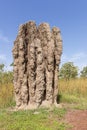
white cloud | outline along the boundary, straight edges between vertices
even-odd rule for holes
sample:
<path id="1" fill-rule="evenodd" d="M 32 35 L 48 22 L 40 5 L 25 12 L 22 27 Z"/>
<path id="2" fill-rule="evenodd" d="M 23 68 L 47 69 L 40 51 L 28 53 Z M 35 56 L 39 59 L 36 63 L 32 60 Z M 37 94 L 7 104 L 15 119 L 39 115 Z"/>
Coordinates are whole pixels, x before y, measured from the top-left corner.
<path id="1" fill-rule="evenodd" d="M 68 55 L 68 56 L 65 54 L 62 55 L 61 61 L 61 65 L 67 62 L 73 62 L 74 64 L 74 65 L 78 66 L 79 70 L 83 70 L 81 69 L 85 66 L 87 66 L 87 59 L 86 61 L 87 57 L 87 54 L 83 52 L 79 52 L 81 53 L 77 53 L 72 55 Z"/>
<path id="2" fill-rule="evenodd" d="M 5 65 L 5 66 L 4 70 L 7 71 L 12 71 L 13 69 L 13 67 L 9 65 Z"/>
<path id="3" fill-rule="evenodd" d="M 10 42 L 10 41 L 8 37 L 3 35 L 3 34 L 0 30 L 0 40 L 7 43 Z"/>
<path id="4" fill-rule="evenodd" d="M 68 58 L 67 57 L 67 56 L 63 54 L 61 58 L 62 63 L 63 62 L 66 62 Z"/>
<path id="5" fill-rule="evenodd" d="M 74 61 L 81 60 L 85 58 L 87 58 L 87 54 L 86 54 L 82 52 L 80 53 L 74 54 L 71 58 L 70 60 L 74 62 Z"/>
<path id="6" fill-rule="evenodd" d="M 1 61 L 5 61 L 6 59 L 6 55 L 2 54 L 0 54 L 0 59 Z"/>

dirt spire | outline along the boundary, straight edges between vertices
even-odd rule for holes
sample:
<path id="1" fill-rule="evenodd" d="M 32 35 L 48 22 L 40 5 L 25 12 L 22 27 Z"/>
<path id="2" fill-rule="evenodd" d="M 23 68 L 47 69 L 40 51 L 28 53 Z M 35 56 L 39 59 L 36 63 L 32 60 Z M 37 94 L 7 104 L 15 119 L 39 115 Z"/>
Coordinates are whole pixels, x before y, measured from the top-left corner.
<path id="1" fill-rule="evenodd" d="M 13 68 L 14 74 L 14 89 L 15 95 L 16 105 L 18 109 L 33 109 L 37 108 L 41 106 L 46 107 L 50 107 L 54 104 L 56 106 L 57 106 L 58 86 L 58 75 L 59 67 L 62 51 L 62 41 L 60 32 L 59 28 L 53 27 L 55 28 L 50 29 L 50 27 L 48 23 L 43 23 L 41 24 L 37 27 L 34 21 L 30 21 L 30 22 L 24 24 L 19 27 L 19 29 L 17 37 L 14 43 L 13 51 L 14 65 L 14 70 Z"/>

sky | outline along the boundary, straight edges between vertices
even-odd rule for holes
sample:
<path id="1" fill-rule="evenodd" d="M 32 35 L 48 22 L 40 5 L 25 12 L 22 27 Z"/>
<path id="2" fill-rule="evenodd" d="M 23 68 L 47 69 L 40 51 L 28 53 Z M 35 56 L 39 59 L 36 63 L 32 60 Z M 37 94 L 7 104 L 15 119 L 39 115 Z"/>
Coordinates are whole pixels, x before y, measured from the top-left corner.
<path id="1" fill-rule="evenodd" d="M 61 65 L 67 62 L 73 62 L 75 66 L 78 66 L 80 70 L 81 69 L 85 66 L 87 66 L 87 0 L 0 0 L 0 64 L 4 63 L 6 65 L 7 69 L 8 70 L 12 69 L 8 66 L 13 62 L 12 52 L 13 44 L 18 32 L 19 25 L 27 22 L 31 20 L 32 20 L 36 21 L 37 25 L 41 23 L 42 22 L 47 22 L 49 23 L 51 27 L 56 26 L 60 28 L 63 41 L 63 52 L 61 61 Z"/>

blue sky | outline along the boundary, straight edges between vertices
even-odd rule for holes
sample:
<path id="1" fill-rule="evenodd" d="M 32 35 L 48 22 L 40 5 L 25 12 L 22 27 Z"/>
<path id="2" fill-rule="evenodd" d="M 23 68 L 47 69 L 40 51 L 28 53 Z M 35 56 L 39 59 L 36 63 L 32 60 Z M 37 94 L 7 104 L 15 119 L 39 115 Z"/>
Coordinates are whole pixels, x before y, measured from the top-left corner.
<path id="1" fill-rule="evenodd" d="M 74 62 L 74 64 L 78 66 L 80 69 L 84 66 L 87 66 L 87 0 L 0 0 L 0 63 L 2 63 L 6 64 L 8 70 L 9 68 L 10 70 L 9 66 L 13 61 L 12 55 L 12 51 L 13 43 L 17 35 L 19 25 L 24 23 L 30 20 L 32 20 L 36 21 L 37 25 L 41 23 L 42 22 L 48 22 L 52 28 L 52 26 L 56 26 L 60 28 L 63 41 L 63 51 L 61 63 L 62 64 L 69 61 Z"/>

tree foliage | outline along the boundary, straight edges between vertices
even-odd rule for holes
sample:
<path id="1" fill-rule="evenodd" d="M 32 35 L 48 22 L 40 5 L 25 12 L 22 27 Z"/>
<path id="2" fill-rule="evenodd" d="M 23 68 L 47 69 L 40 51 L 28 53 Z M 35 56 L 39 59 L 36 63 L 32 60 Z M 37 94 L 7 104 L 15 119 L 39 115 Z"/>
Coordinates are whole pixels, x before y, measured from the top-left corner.
<path id="1" fill-rule="evenodd" d="M 68 63 L 64 63 L 61 68 L 59 73 L 59 77 L 64 79 L 69 80 L 71 78 L 76 78 L 78 75 L 78 70 L 77 66 L 74 66 L 73 62 L 66 62 Z"/>
<path id="2" fill-rule="evenodd" d="M 4 71 L 5 64 L 4 66 L 4 64 L 0 64 L 0 83 L 2 84 L 7 83 L 5 84 L 10 83 L 14 82 L 13 81 L 13 72 L 11 71 L 6 71 L 8 72 Z"/>
<path id="3" fill-rule="evenodd" d="M 87 66 L 83 67 L 83 69 L 80 73 L 82 74 L 79 76 L 86 78 L 87 76 Z"/>
<path id="4" fill-rule="evenodd" d="M 0 72 L 3 72 L 4 71 L 4 67 L 5 65 L 4 64 L 0 64 Z"/>
<path id="5" fill-rule="evenodd" d="M 14 65 L 13 61 L 10 65 L 10 66 L 14 66 Z"/>

